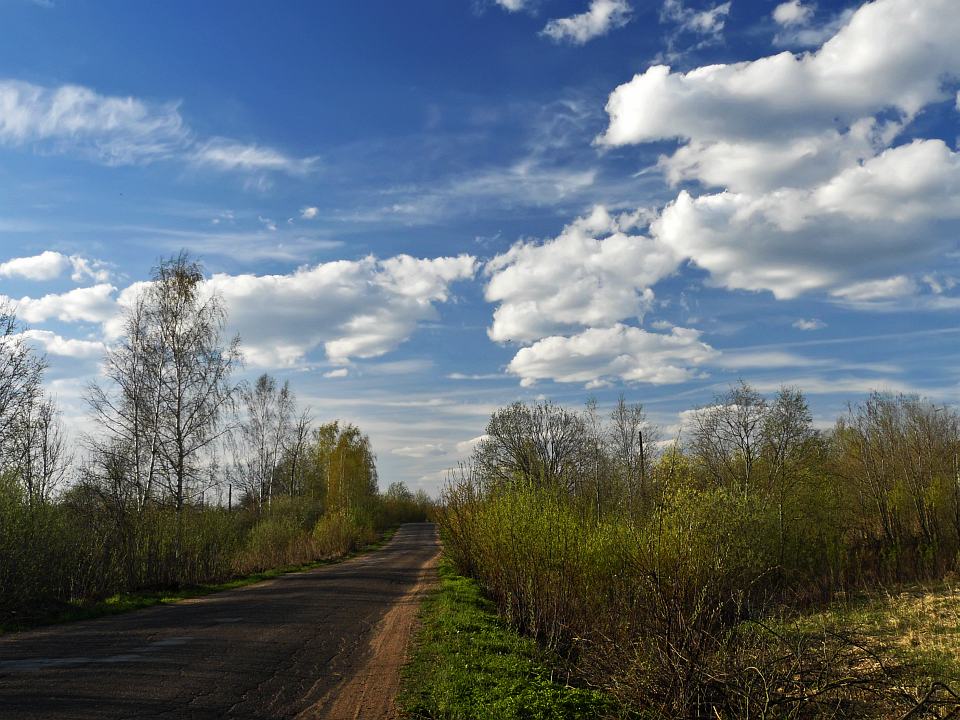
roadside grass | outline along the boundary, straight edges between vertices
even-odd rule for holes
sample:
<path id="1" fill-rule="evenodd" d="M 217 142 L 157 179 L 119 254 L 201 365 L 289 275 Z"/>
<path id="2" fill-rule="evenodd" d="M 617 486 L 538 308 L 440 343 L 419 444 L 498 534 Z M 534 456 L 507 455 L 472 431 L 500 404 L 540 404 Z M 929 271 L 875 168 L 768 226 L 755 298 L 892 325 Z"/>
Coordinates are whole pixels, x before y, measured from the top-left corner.
<path id="1" fill-rule="evenodd" d="M 863 595 L 838 602 L 822 611 L 800 617 L 798 627 L 802 632 L 819 633 L 825 632 L 854 633 L 877 643 L 919 680 L 933 678 L 953 684 L 960 683 L 960 584 L 950 581 L 926 585 L 917 584 Z"/>
<path id="2" fill-rule="evenodd" d="M 549 660 L 531 639 L 521 637 L 500 620 L 492 603 L 484 598 L 477 583 L 456 573 L 449 561 L 442 560 L 439 568 L 440 586 L 424 602 L 409 661 L 403 671 L 402 686 L 398 702 L 403 717 L 442 720 L 541 720 L 619 717 L 615 703 L 597 691 L 569 686 L 554 679 Z"/>
<path id="3" fill-rule="evenodd" d="M 362 554 L 381 548 L 392 538 L 398 528 L 393 528 L 382 533 L 378 540 L 354 552 L 336 557 L 326 558 L 303 564 L 283 566 L 260 572 L 234 578 L 224 582 L 188 586 L 181 588 L 118 594 L 100 600 L 38 605 L 18 612 L 15 618 L 4 618 L 0 623 L 0 635 L 50 625 L 72 622 L 125 613 L 158 605 L 174 604 L 178 602 L 250 585 L 291 573 L 301 572 L 339 563 Z"/>

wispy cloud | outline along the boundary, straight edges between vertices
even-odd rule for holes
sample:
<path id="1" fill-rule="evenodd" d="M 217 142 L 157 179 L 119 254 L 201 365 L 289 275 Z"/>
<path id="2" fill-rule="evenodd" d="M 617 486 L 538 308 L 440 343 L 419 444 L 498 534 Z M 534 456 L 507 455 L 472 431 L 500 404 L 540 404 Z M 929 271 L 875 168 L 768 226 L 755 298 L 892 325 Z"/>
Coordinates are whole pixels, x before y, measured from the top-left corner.
<path id="1" fill-rule="evenodd" d="M 134 165 L 166 160 L 179 160 L 224 171 L 255 172 L 281 172 L 300 176 L 315 169 L 317 158 L 296 158 L 270 147 L 245 143 L 221 137 L 199 138 L 190 129 L 181 114 L 178 102 L 153 102 L 130 96 L 114 96 L 101 94 L 88 87 L 72 84 L 49 87 L 9 79 L 0 81 L 0 144 L 15 147 L 33 147 L 42 152 L 61 154 L 78 154 L 107 165 Z"/>
<path id="2" fill-rule="evenodd" d="M 315 168 L 318 158 L 294 158 L 272 148 L 242 143 L 225 138 L 214 138 L 195 146 L 190 155 L 193 162 L 227 171 L 274 171 L 297 175 L 306 174 Z"/>
<path id="3" fill-rule="evenodd" d="M 605 34 L 628 23 L 632 13 L 632 8 L 626 0 L 591 0 L 588 10 L 582 13 L 568 17 L 550 20 L 541 32 L 541 34 L 557 42 L 569 42 L 573 44 L 580 45 Z"/>

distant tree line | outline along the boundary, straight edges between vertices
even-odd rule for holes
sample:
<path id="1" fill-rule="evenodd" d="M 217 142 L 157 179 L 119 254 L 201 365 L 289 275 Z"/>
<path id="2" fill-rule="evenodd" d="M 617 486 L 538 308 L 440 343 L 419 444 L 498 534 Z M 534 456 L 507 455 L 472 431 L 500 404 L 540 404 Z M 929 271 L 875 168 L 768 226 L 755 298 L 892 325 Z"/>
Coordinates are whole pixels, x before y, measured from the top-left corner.
<path id="1" fill-rule="evenodd" d="M 402 521 L 424 518 L 430 502 L 422 492 L 415 495 L 398 483 L 381 495 L 371 441 L 357 427 L 337 421 L 315 425 L 306 409 L 300 410 L 290 386 L 264 374 L 251 383 L 236 380 L 242 361 L 240 338 L 227 336 L 227 315 L 221 299 L 206 288 L 201 267 L 185 254 L 163 261 L 123 313 L 121 335 L 104 354 L 101 376 L 87 387 L 86 400 L 95 431 L 68 445 L 60 412 L 42 388 L 46 363 L 27 342 L 13 306 L 0 307 L 0 625 L 24 621 L 67 603 L 78 603 L 119 593 L 216 581 L 269 567 L 302 563 L 349 551 L 372 540 L 379 530 Z"/>
<path id="2" fill-rule="evenodd" d="M 829 431 L 817 430 L 801 390 L 786 386 L 770 398 L 741 381 L 708 405 L 685 413 L 682 429 L 670 438 L 648 420 L 642 406 L 621 398 L 605 418 L 592 401 L 580 412 L 547 402 L 517 403 L 494 412 L 472 458 L 452 476 L 438 513 L 447 552 L 462 571 L 477 578 L 508 620 L 566 659 L 582 681 L 608 689 L 631 707 L 655 717 L 924 717 L 949 692 L 939 686 L 915 687 L 912 696 L 902 678 L 891 675 L 891 662 L 866 640 L 821 633 L 818 640 L 790 629 L 792 617 L 832 600 L 897 582 L 938 579 L 955 570 L 960 549 L 960 416 L 955 409 L 912 396 L 874 393 L 848 409 Z"/>

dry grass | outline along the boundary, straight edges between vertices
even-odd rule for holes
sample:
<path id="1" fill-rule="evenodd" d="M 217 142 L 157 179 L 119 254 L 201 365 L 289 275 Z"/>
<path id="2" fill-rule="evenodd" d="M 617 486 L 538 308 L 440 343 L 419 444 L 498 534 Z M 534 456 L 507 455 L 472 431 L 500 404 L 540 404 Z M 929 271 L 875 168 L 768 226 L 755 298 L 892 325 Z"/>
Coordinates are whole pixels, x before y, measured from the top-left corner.
<path id="1" fill-rule="evenodd" d="M 807 629 L 819 628 L 854 632 L 874 640 L 902 661 L 915 667 L 918 674 L 937 677 L 954 682 L 960 681 L 960 584 L 953 577 L 943 582 L 929 585 L 914 585 L 863 595 L 838 602 L 824 611 L 807 616 L 801 620 L 801 626 Z"/>

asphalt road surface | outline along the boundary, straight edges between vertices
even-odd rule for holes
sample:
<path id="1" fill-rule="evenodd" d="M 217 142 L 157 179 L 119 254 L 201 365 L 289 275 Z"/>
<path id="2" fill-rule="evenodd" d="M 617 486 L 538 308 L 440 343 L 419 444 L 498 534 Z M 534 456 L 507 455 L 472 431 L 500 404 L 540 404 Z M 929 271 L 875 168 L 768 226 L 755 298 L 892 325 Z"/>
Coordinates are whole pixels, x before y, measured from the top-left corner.
<path id="1" fill-rule="evenodd" d="M 280 577 L 263 583 L 179 603 L 116 616 L 0 636 L 0 719 L 5 720 L 36 719 L 265 718 L 391 718 L 397 677 L 422 591 L 428 583 L 439 547 L 434 525 L 425 523 L 404 525 L 385 548 L 337 565 Z"/>

